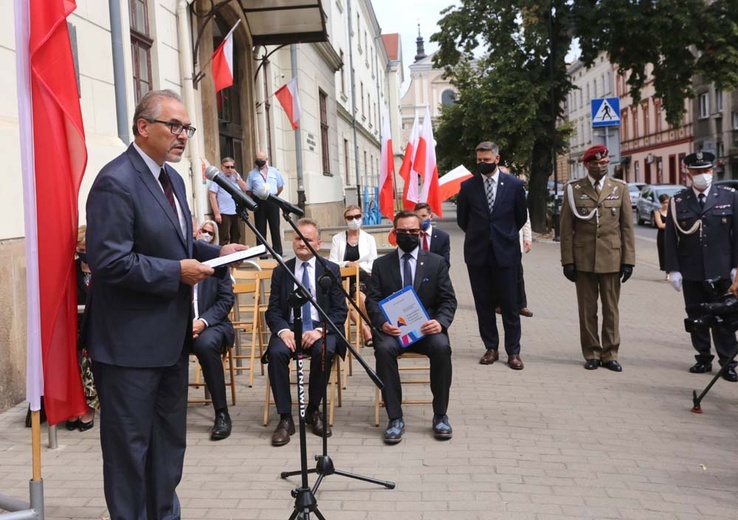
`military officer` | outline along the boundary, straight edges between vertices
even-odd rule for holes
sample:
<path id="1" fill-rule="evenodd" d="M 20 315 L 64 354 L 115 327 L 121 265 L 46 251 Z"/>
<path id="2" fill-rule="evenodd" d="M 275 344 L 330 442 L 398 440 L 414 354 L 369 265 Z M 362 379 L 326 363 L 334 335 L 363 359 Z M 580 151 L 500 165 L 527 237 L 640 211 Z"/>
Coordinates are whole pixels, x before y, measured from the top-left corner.
<path id="1" fill-rule="evenodd" d="M 560 224 L 561 236 L 561 261 L 565 277 L 576 284 L 580 329 L 580 343 L 585 360 L 584 369 L 593 370 L 601 366 L 620 373 L 623 369 L 617 360 L 620 342 L 619 329 L 619 308 L 620 285 L 631 277 L 635 260 L 635 248 L 630 195 L 626 183 L 607 176 L 610 159 L 608 149 L 601 144 L 588 148 L 583 157 L 583 163 L 588 173 L 586 177 L 568 183 L 564 195 Z M 598 294 L 601 301 L 603 315 L 601 338 L 598 333 Z"/>
<path id="2" fill-rule="evenodd" d="M 672 286 L 678 291 L 682 290 L 688 317 L 693 318 L 701 314 L 692 307 L 696 304 L 709 302 L 713 296 L 704 281 L 717 279 L 734 281 L 738 258 L 738 194 L 731 188 L 712 185 L 714 154 L 707 152 L 696 152 L 685 157 L 684 162 L 692 186 L 673 195 L 668 212 L 665 234 L 665 265 Z M 712 359 L 709 331 L 691 332 L 692 345 L 696 351 L 696 363 L 688 370 L 693 373 L 712 372 Z M 735 344 L 735 334 L 729 334 L 713 327 L 712 334 L 720 364 L 727 362 Z M 738 381 L 738 375 L 735 370 L 736 362 L 732 361 L 728 369 L 723 372 L 723 378 L 732 382 Z"/>

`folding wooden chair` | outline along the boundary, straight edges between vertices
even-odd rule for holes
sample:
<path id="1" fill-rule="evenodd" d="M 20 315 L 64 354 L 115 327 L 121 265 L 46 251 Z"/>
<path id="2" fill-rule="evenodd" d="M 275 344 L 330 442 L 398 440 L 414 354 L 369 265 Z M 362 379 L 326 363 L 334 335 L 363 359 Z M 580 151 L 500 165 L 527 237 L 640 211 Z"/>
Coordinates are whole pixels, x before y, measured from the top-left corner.
<path id="1" fill-rule="evenodd" d="M 425 404 L 432 404 L 432 399 L 410 399 L 406 397 L 407 392 L 405 392 L 407 385 L 426 385 L 429 389 L 430 383 L 430 365 L 427 356 L 413 352 L 404 352 L 397 358 L 398 362 L 398 369 L 400 374 L 403 391 L 402 405 Z M 379 409 L 385 405 L 379 388 L 375 387 L 374 418 L 375 426 L 379 426 Z M 406 364 L 402 362 L 407 360 L 406 366 L 400 366 Z M 403 374 L 408 376 L 403 380 Z M 422 364 L 419 360 L 423 360 Z"/>
<path id="2" fill-rule="evenodd" d="M 236 391 L 235 376 L 233 360 L 233 348 L 228 346 L 222 357 L 224 370 L 230 375 L 226 381 L 226 386 L 230 386 L 231 392 L 231 404 L 236 406 Z M 196 357 L 193 353 L 190 360 L 197 365 L 195 369 L 195 381 L 187 384 L 190 387 L 198 388 L 203 385 L 204 395 L 202 399 L 188 399 L 188 404 L 210 404 L 212 401 L 203 378 L 202 369 Z"/>
<path id="3" fill-rule="evenodd" d="M 349 313 L 346 320 L 344 333 L 346 338 L 357 351 L 359 352 L 363 343 L 362 338 L 363 318 L 354 310 L 351 304 L 347 302 L 348 310 Z M 353 282 L 357 288 L 353 301 L 358 307 L 360 304 L 360 295 L 358 290 L 360 277 L 360 269 L 358 265 L 353 267 L 345 267 L 340 269 L 341 278 L 345 291 L 350 295 L 350 288 Z M 346 390 L 348 379 L 348 375 L 353 375 L 352 368 L 352 363 L 353 357 L 349 349 L 346 356 L 346 362 L 347 366 L 343 373 L 342 387 Z M 352 316 L 356 318 L 356 322 L 352 321 Z"/>
<path id="4" fill-rule="evenodd" d="M 235 364 L 234 369 L 237 373 L 249 371 L 249 387 L 253 387 L 253 382 L 257 348 L 260 358 L 263 353 L 263 348 L 260 339 L 260 325 L 259 312 L 260 300 L 259 279 L 260 271 L 254 270 L 244 270 L 236 269 L 233 276 L 237 281 L 233 287 L 235 302 L 232 313 L 233 317 L 232 321 L 236 334 L 235 348 L 237 353 L 231 356 Z M 245 343 L 249 344 L 248 353 L 244 352 Z M 264 370 L 260 363 L 261 374 L 264 375 Z M 247 364 L 243 364 L 243 360 L 247 360 Z"/>

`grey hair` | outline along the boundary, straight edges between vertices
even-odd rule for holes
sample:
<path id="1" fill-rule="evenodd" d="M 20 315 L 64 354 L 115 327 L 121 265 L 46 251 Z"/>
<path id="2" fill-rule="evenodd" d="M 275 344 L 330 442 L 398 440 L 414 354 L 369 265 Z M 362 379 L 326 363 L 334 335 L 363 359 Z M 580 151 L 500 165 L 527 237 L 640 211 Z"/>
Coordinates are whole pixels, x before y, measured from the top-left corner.
<path id="1" fill-rule="evenodd" d="M 480 152 L 478 151 L 491 151 L 495 155 L 499 155 L 499 149 L 498 145 L 490 141 L 485 141 L 479 143 L 474 151 Z"/>
<path id="2" fill-rule="evenodd" d="M 165 89 L 163 90 L 156 90 L 147 92 L 141 99 L 136 107 L 133 118 L 133 124 L 132 128 L 134 136 L 138 136 L 137 122 L 141 119 L 151 121 L 155 119 L 159 116 L 161 109 L 160 101 L 163 99 L 172 99 L 177 101 L 183 103 L 181 96 L 172 90 Z"/>

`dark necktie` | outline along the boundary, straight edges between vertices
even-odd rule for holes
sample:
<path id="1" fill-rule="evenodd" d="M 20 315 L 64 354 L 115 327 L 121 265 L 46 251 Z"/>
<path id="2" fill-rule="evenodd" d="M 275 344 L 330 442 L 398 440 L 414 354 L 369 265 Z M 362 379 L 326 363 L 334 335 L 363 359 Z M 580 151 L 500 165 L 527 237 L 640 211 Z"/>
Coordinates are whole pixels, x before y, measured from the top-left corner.
<path id="1" fill-rule="evenodd" d="M 704 193 L 700 193 L 698 196 L 698 198 L 700 206 L 701 209 L 704 210 L 705 200 L 705 195 Z"/>
<path id="2" fill-rule="evenodd" d="M 159 181 L 163 189 L 165 195 L 176 216 L 178 217 L 178 214 L 174 198 L 174 194 L 172 185 L 171 180 L 165 168 L 162 167 L 160 171 L 159 177 Z"/>
<path id="3" fill-rule="evenodd" d="M 421 231 L 422 241 L 422 249 L 425 251 L 429 251 L 428 238 L 428 233 L 424 231 Z"/>
<path id="4" fill-rule="evenodd" d="M 308 301 L 302 306 L 303 332 L 312 330 L 314 329 L 311 314 L 311 303 Z M 303 269 L 302 280 L 302 284 L 310 293 L 310 279 L 309 270 L 310 264 L 306 262 L 302 264 Z"/>
<path id="5" fill-rule="evenodd" d="M 491 176 L 485 179 L 485 188 L 486 196 L 488 207 L 490 212 L 492 212 L 494 204 L 494 180 Z"/>
<path id="6" fill-rule="evenodd" d="M 412 255 L 409 253 L 405 253 L 402 258 L 403 258 L 403 286 L 405 287 L 413 285 L 413 279 L 412 274 L 411 263 Z"/>
<path id="7" fill-rule="evenodd" d="M 600 185 L 600 180 L 596 181 L 594 185 L 596 193 L 599 195 L 601 190 Z"/>

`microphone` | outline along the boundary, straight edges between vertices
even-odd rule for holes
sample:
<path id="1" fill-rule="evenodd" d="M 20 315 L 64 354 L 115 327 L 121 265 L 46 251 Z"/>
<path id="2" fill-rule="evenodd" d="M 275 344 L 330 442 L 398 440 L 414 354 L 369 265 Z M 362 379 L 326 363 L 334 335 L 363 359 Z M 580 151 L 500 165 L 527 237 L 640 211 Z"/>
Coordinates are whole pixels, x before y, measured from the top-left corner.
<path id="1" fill-rule="evenodd" d="M 299 217 L 304 217 L 304 211 L 299 207 L 290 203 L 283 199 L 270 193 L 264 200 L 271 200 L 277 204 L 283 211 L 297 215 Z"/>
<path id="2" fill-rule="evenodd" d="M 258 204 L 246 194 L 236 187 L 222 175 L 219 169 L 213 166 L 208 166 L 204 173 L 206 178 L 217 184 L 227 192 L 234 200 L 236 204 L 244 207 L 252 211 L 256 211 L 258 207 Z"/>

